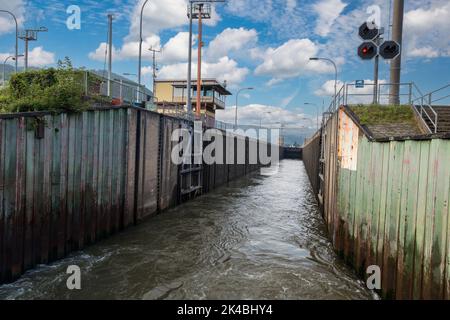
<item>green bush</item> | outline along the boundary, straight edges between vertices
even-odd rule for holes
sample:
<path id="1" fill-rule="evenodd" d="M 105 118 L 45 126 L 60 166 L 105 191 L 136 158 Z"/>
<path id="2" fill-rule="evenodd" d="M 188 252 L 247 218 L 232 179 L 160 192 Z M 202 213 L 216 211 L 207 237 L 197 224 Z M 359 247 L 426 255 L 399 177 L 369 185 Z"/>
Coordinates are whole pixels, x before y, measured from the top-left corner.
<path id="1" fill-rule="evenodd" d="M 19 73 L 12 76 L 7 89 L 0 91 L 0 112 L 5 113 L 40 111 L 63 112 L 79 112 L 84 110 L 89 106 L 83 95 L 84 93 L 83 82 L 84 72 L 80 70 L 74 70 L 70 61 L 67 57 L 63 62 L 59 61 L 57 69 L 53 68 L 42 70 L 36 70 Z"/>

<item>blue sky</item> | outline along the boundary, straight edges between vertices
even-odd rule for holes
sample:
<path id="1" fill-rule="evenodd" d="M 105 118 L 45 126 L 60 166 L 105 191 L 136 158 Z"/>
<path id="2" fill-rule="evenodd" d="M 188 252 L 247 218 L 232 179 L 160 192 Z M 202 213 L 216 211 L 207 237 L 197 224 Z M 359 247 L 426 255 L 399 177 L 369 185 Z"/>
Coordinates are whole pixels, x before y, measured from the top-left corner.
<path id="1" fill-rule="evenodd" d="M 371 16 L 366 9 L 375 5 L 380 8 L 381 25 L 385 26 L 387 39 L 389 35 L 389 16 L 390 0 L 353 1 L 345 0 L 228 0 L 226 4 L 219 4 L 214 7 L 213 17 L 204 28 L 204 76 L 227 80 L 233 93 L 239 88 L 251 86 L 256 89 L 240 96 L 241 118 L 249 122 L 255 122 L 262 118 L 267 121 L 302 122 L 304 118 L 314 118 L 315 108 L 304 106 L 305 102 L 328 105 L 333 89 L 333 68 L 325 62 L 313 63 L 308 62 L 309 55 L 317 55 L 334 59 L 338 64 L 340 82 L 351 82 L 360 78 L 369 81 L 373 78 L 373 62 L 364 62 L 356 56 L 356 49 L 361 41 L 357 35 L 358 26 Z M 19 17 L 20 28 L 46 26 L 50 32 L 40 34 L 38 42 L 31 43 L 30 61 L 33 66 L 44 67 L 53 66 L 57 60 L 69 56 L 77 67 L 104 69 L 104 44 L 107 34 L 107 12 L 115 14 L 114 29 L 114 73 L 137 73 L 137 37 L 139 12 L 142 1 L 130 0 L 100 1 L 88 0 L 70 1 L 40 0 L 1 0 L 0 9 L 12 10 Z M 449 82 L 450 30 L 450 3 L 446 0 L 423 1 L 409 0 L 406 5 L 402 81 L 414 81 L 424 93 Z M 150 0 L 145 11 L 144 24 L 144 51 L 151 46 L 164 48 L 159 57 L 159 78 L 186 78 L 187 39 L 188 23 L 186 12 L 187 0 Z M 0 59 L 14 51 L 13 23 L 9 17 L 2 14 L 0 18 Z M 81 30 L 69 30 L 65 24 L 69 15 L 66 11 L 71 4 L 81 8 Z M 146 85 L 151 86 L 151 69 L 150 54 L 145 51 L 143 72 Z M 221 119 L 231 121 L 236 100 L 232 96 L 228 101 L 228 111 L 220 115 Z M 380 74 L 381 81 L 389 81 L 389 64 L 382 60 Z"/>

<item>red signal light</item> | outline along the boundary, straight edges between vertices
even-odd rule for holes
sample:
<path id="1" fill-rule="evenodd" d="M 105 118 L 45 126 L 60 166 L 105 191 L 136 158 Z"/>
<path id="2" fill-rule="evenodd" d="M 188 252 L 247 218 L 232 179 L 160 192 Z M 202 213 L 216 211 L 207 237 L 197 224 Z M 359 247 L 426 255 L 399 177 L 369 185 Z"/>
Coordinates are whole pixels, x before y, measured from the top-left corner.
<path id="1" fill-rule="evenodd" d="M 368 48 L 366 47 L 365 46 L 362 50 L 362 51 L 364 54 L 368 53 Z"/>

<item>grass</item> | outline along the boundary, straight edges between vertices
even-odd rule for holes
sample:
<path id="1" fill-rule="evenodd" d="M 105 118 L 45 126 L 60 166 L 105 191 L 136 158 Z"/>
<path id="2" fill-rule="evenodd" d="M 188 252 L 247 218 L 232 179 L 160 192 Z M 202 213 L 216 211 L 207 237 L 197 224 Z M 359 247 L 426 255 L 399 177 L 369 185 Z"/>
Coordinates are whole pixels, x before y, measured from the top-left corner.
<path id="1" fill-rule="evenodd" d="M 385 124 L 406 123 L 415 124 L 415 119 L 413 110 L 408 106 L 395 106 L 365 105 L 356 105 L 349 108 L 358 116 L 362 125 L 374 125 Z"/>

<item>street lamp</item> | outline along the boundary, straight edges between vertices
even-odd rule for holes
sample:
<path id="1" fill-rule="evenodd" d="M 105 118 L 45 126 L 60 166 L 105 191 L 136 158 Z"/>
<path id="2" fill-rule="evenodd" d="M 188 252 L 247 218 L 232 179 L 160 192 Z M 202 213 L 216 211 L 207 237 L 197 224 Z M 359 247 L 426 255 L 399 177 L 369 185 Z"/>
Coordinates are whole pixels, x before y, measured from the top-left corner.
<path id="1" fill-rule="evenodd" d="M 316 107 L 317 111 L 317 128 L 319 128 L 319 106 L 317 104 L 313 103 L 312 103 L 307 102 L 303 104 L 307 105 L 311 105 Z"/>
<path id="2" fill-rule="evenodd" d="M 16 29 L 16 34 L 15 39 L 16 37 L 15 50 L 15 71 L 17 74 L 18 70 L 18 63 L 17 61 L 19 56 L 18 53 L 18 24 L 17 19 L 13 13 L 9 11 L 5 10 L 0 10 L 0 12 L 6 13 L 11 15 L 13 18 L 15 23 Z"/>
<path id="3" fill-rule="evenodd" d="M 337 87 L 338 75 L 338 70 L 335 62 L 332 60 L 328 58 L 316 57 L 312 57 L 308 60 L 313 61 L 317 61 L 321 60 L 326 61 L 332 63 L 335 69 L 335 77 L 334 92 L 335 90 L 334 97 L 334 106 L 336 110 Z"/>
<path id="4" fill-rule="evenodd" d="M 15 56 L 9 56 L 4 60 L 3 65 L 3 78 L 2 85 L 5 86 L 6 80 L 6 74 L 5 70 L 7 61 L 11 58 L 12 60 L 16 61 L 17 64 L 17 60 Z M 25 55 L 19 55 L 16 57 L 22 57 Z"/>
<path id="5" fill-rule="evenodd" d="M 272 112 L 270 111 L 265 111 L 267 112 L 263 112 L 260 117 L 260 130 L 262 127 L 262 121 L 263 115 L 268 114 L 272 114 Z"/>
<path id="6" fill-rule="evenodd" d="M 242 88 L 237 91 L 236 98 L 236 102 L 235 119 L 235 129 L 237 129 L 238 121 L 238 98 L 240 93 L 245 90 L 252 90 L 255 88 L 251 87 L 246 87 L 248 88 Z"/>
<path id="7" fill-rule="evenodd" d="M 143 15 L 144 9 L 146 5 L 149 0 L 145 0 L 141 8 L 140 19 L 140 28 L 139 47 L 139 54 L 138 73 L 138 88 L 141 88 L 141 75 L 142 57 L 142 46 L 143 38 L 142 40 L 143 26 Z"/>

